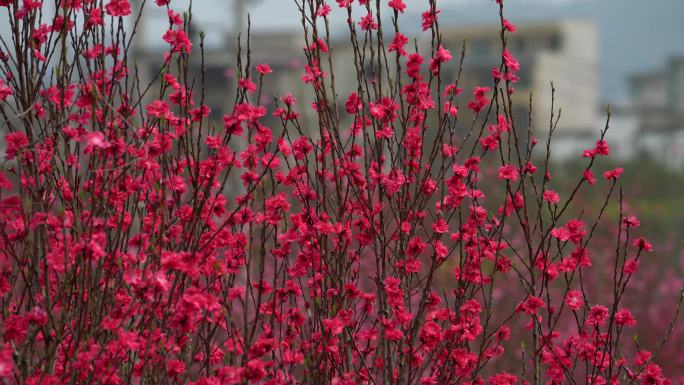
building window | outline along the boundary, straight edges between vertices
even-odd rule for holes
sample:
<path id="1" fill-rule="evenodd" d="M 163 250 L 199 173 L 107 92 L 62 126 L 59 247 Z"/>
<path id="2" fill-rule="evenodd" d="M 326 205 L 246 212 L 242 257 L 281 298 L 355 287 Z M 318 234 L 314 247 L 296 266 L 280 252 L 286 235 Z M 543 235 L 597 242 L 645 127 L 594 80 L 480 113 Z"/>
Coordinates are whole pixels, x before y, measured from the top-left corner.
<path id="1" fill-rule="evenodd" d="M 487 84 L 491 82 L 493 78 L 492 77 L 492 68 L 488 67 L 482 67 L 477 69 L 477 80 L 478 84 Z"/>
<path id="2" fill-rule="evenodd" d="M 518 54 L 522 54 L 525 52 L 526 46 L 527 45 L 525 40 L 524 39 L 520 39 L 515 42 L 515 47 L 518 53 Z"/>
<path id="3" fill-rule="evenodd" d="M 457 80 L 456 77 L 457 72 L 449 66 L 450 67 L 443 67 L 441 73 L 441 77 L 443 81 L 449 82 L 453 82 Z"/>
<path id="4" fill-rule="evenodd" d="M 561 46 L 561 39 L 559 35 L 555 33 L 551 34 L 548 38 L 548 45 L 549 49 L 553 51 L 557 51 L 560 50 Z"/>
<path id="5" fill-rule="evenodd" d="M 157 62 L 150 64 L 148 67 L 148 71 L 149 81 L 156 79 L 160 72 L 162 68 L 162 64 L 160 63 L 155 63 Z"/>
<path id="6" fill-rule="evenodd" d="M 491 52 L 491 45 L 492 47 L 491 41 L 484 39 L 474 39 L 471 44 L 472 50 L 473 55 L 477 57 L 488 56 Z"/>
<path id="7" fill-rule="evenodd" d="M 226 89 L 228 88 L 227 64 L 226 66 L 218 65 L 220 66 L 205 66 L 205 77 L 207 88 Z M 201 72 L 198 68 L 198 80 L 202 76 Z"/>
<path id="8" fill-rule="evenodd" d="M 224 114 L 223 108 L 220 104 L 214 103 L 210 105 L 211 111 L 211 119 L 216 120 L 222 119 L 222 118 Z"/>

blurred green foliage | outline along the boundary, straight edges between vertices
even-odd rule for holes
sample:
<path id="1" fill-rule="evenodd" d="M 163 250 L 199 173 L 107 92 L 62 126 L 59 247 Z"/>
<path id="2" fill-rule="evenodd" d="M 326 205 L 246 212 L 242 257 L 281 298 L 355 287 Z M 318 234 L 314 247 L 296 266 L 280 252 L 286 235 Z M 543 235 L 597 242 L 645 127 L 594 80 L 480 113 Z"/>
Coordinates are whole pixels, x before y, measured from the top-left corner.
<path id="1" fill-rule="evenodd" d="M 645 155 L 641 155 L 627 161 L 616 161 L 608 159 L 600 159 L 593 168 L 597 179 L 596 187 L 588 188 L 584 186 L 578 193 L 578 200 L 586 212 L 595 212 L 603 203 L 609 184 L 602 176 L 603 172 L 618 167 L 623 167 L 625 171 L 618 183 L 623 189 L 625 215 L 636 215 L 642 224 L 637 230 L 638 236 L 646 236 L 654 246 L 656 253 L 661 254 L 665 253 L 673 255 L 672 262 L 676 261 L 682 251 L 684 236 L 684 169 L 679 171 L 671 169 Z M 581 176 L 587 160 L 580 160 L 553 165 L 554 174 L 550 185 L 560 193 L 562 198 L 567 198 Z M 615 199 L 606 209 L 605 218 L 617 224 L 619 212 L 619 201 Z M 615 198 L 619 197 L 619 190 L 614 192 Z"/>

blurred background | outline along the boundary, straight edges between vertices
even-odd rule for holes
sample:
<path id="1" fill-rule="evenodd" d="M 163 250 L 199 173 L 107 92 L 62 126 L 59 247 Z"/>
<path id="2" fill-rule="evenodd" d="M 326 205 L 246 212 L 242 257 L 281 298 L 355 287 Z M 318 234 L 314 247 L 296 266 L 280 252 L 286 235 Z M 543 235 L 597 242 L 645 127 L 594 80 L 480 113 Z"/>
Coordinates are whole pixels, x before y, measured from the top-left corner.
<path id="1" fill-rule="evenodd" d="M 527 118 L 529 94 L 533 95 L 533 131 L 542 139 L 548 131 L 552 80 L 556 89 L 555 106 L 561 108 L 562 115 L 554 136 L 551 156 L 556 165 L 559 188 L 563 186 L 563 177 L 577 175 L 580 167 L 582 150 L 593 146 L 606 121 L 608 106 L 612 113 L 607 138 L 613 152 L 605 168 L 621 165 L 625 168 L 626 197 L 630 206 L 642 219 L 642 229 L 659 247 L 658 251 L 674 264 L 683 258 L 684 222 L 684 78 L 684 22 L 684 0 L 505 0 L 505 15 L 519 30 L 510 36 L 508 46 L 521 63 L 514 116 Z M 301 21 L 295 1 L 271 0 L 204 0 L 193 2 L 193 29 L 206 33 L 207 100 L 214 116 L 219 117 L 229 109 L 233 99 L 225 95 L 235 84 L 236 41 L 238 33 L 246 30 L 247 14 L 251 15 L 251 41 L 252 63 L 267 62 L 273 69 L 261 102 L 267 104 L 288 92 L 297 96 L 302 111 L 308 110 L 307 89 L 300 80 L 303 68 Z M 444 44 L 457 59 L 465 40 L 466 56 L 460 85 L 467 99 L 472 86 L 491 84 L 491 70 L 500 60 L 498 7 L 493 0 L 450 0 L 441 2 L 440 26 Z M 164 9 L 147 6 L 138 37 L 136 60 L 143 75 L 153 76 L 159 71 L 161 53 L 167 48 L 160 37 L 169 24 Z M 340 101 L 353 91 L 354 73 L 348 70 L 346 12 L 332 2 L 332 30 Z M 420 15 L 423 3 L 408 1 L 407 13 L 400 18 L 404 32 L 420 39 Z M 454 78 L 458 66 L 455 62 L 445 73 Z M 174 1 L 180 12 L 187 7 L 187 1 Z"/>
<path id="2" fill-rule="evenodd" d="M 605 125 L 606 109 L 611 106 L 612 116 L 608 139 L 613 151 L 613 158 L 624 161 L 649 159 L 671 171 L 680 172 L 684 170 L 684 47 L 683 0 L 661 0 L 646 2 L 638 0 L 508 0 L 505 4 L 505 15 L 520 28 L 511 38 L 509 46 L 522 65 L 521 81 L 517 85 L 520 116 L 527 116 L 528 96 L 531 92 L 534 98 L 533 111 L 541 117 L 532 124 L 539 135 L 548 130 L 548 119 L 540 118 L 550 111 L 550 81 L 556 86 L 556 103 L 563 111 L 552 155 L 557 162 L 574 159 L 581 150 L 592 145 L 599 129 Z M 270 85 L 274 93 L 306 91 L 298 84 L 302 69 L 300 17 L 294 1 L 270 0 L 227 0 L 194 2 L 192 27 L 205 33 L 207 74 L 212 89 L 207 91 L 215 113 L 226 111 L 225 92 L 234 83 L 235 43 L 238 32 L 246 30 L 246 14 L 251 14 L 253 62 L 268 62 L 276 71 Z M 490 69 L 499 62 L 498 12 L 493 0 L 450 0 L 441 3 L 440 23 L 445 45 L 457 57 L 465 39 L 466 57 L 462 85 L 467 91 L 470 86 L 491 83 Z M 151 74 L 157 71 L 160 53 L 166 48 L 160 38 L 168 23 L 163 9 L 149 7 L 139 35 L 137 60 Z M 346 13 L 333 3 L 332 35 L 339 37 L 332 46 L 339 51 L 349 47 L 346 38 Z M 419 37 L 421 6 L 409 3 L 401 28 Z M 173 2 L 182 10 L 186 1 Z"/>
<path id="3" fill-rule="evenodd" d="M 583 169 L 582 150 L 592 148 L 605 125 L 609 106 L 611 111 L 610 129 L 606 138 L 612 150 L 610 160 L 601 162 L 598 170 L 624 167 L 624 205 L 628 215 L 637 215 L 641 221 L 640 233 L 651 240 L 656 250 L 642 261 L 640 276 L 634 280 L 628 302 L 640 323 L 633 333 L 636 343 L 656 344 L 670 326 L 684 267 L 684 76 L 684 22 L 684 0 L 505 0 L 506 17 L 518 27 L 518 31 L 510 36 L 508 46 L 521 63 L 520 81 L 516 85 L 514 116 L 527 118 L 529 94 L 533 95 L 534 119 L 530 127 L 540 139 L 548 133 L 552 80 L 556 88 L 555 106 L 563 111 L 554 137 L 551 156 L 556 171 L 552 183 L 561 196 L 569 195 Z M 298 98 L 300 111 L 309 110 L 307 89 L 300 80 L 304 64 L 300 15 L 293 1 L 273 0 L 224 0 L 194 2 L 193 29 L 206 32 L 207 99 L 215 117 L 219 117 L 230 108 L 232 100 L 225 94 L 235 86 L 236 39 L 239 32 L 246 30 L 247 14 L 251 15 L 251 41 L 252 63 L 267 62 L 274 69 L 261 103 L 269 105 L 275 97 L 291 92 Z M 452 0 L 441 2 L 440 26 L 444 44 L 457 59 L 465 40 L 466 57 L 460 83 L 467 101 L 473 86 L 491 84 L 491 69 L 501 61 L 497 6 L 493 0 Z M 164 10 L 150 8 L 139 37 L 136 59 L 141 69 L 152 77 L 160 67 L 160 55 L 166 48 L 159 38 L 168 25 Z M 339 101 L 343 101 L 356 84 L 344 51 L 349 49 L 345 12 L 331 2 L 333 44 Z M 604 284 L 610 282 L 608 260 L 612 252 L 615 228 L 607 227 L 593 257 L 597 267 L 587 279 L 598 302 L 602 293 L 611 292 Z M 684 383 L 684 357 L 679 353 L 684 345 L 684 323 L 680 321 L 660 360 L 668 374 L 678 377 L 676 383 Z M 407 1 L 407 12 L 400 20 L 403 33 L 417 37 L 420 48 L 422 3 Z M 603 193 L 579 196 L 581 206 L 589 212 L 597 211 L 603 203 Z M 610 205 L 606 214 L 609 222 L 618 223 L 619 209 Z M 455 63 L 444 74 L 455 79 L 457 67 Z"/>
<path id="4" fill-rule="evenodd" d="M 582 150 L 593 147 L 606 122 L 608 106 L 612 112 L 607 139 L 612 151 L 609 161 L 602 161 L 598 170 L 624 166 L 625 207 L 628 215 L 637 215 L 641 221 L 639 232 L 649 238 L 656 251 L 644 259 L 629 302 L 640 324 L 633 333 L 650 344 L 659 341 L 673 314 L 684 267 L 684 60 L 684 0 L 505 0 L 506 17 L 519 28 L 510 38 L 508 46 L 521 63 L 514 116 L 527 117 L 528 95 L 533 94 L 534 119 L 531 128 L 540 139 L 548 132 L 552 80 L 557 91 L 555 105 L 563 110 L 550 154 L 556 171 L 553 181 L 554 187 L 562 196 L 569 194 L 583 168 Z M 304 67 L 300 14 L 293 0 L 200 0 L 194 2 L 192 26 L 195 48 L 199 31 L 205 32 L 206 100 L 216 119 L 231 110 L 236 80 L 236 42 L 238 33 L 246 30 L 248 12 L 251 16 L 251 41 L 252 63 L 268 62 L 275 72 L 269 76 L 261 104 L 270 105 L 275 97 L 291 92 L 297 97 L 301 111 L 309 109 L 307 88 L 300 80 Z M 440 2 L 442 12 L 439 17 L 444 46 L 457 58 L 465 40 L 466 57 L 461 82 L 467 100 L 474 85 L 491 85 L 491 69 L 501 61 L 497 7 L 493 0 L 445 0 Z M 146 8 L 136 43 L 135 58 L 144 85 L 158 74 L 163 53 L 167 48 L 161 37 L 169 24 L 164 9 L 151 6 Z M 345 72 L 350 67 L 344 53 L 348 48 L 346 14 L 331 0 L 333 48 L 336 52 L 337 83 L 351 88 L 340 87 L 338 99 L 343 101 L 355 85 L 354 74 Z M 680 375 L 679 383 L 684 383 L 684 328 L 678 327 L 660 360 L 669 374 Z M 407 13 L 400 18 L 404 33 L 412 37 L 422 36 L 420 14 L 428 1 L 407 0 Z M 588 194 L 579 198 L 589 212 L 599 209 L 605 196 Z M 605 271 L 597 270 L 593 281 L 599 294 Z M 606 229 L 604 251 L 610 256 L 611 229 Z M 7 36 L 6 14 L 0 16 L 0 34 Z M 172 1 L 179 12 L 188 8 L 188 0 Z M 611 206 L 606 215 L 617 223 L 618 209 Z M 455 78 L 456 64 L 445 75 Z M 599 265 L 602 250 L 595 251 Z"/>

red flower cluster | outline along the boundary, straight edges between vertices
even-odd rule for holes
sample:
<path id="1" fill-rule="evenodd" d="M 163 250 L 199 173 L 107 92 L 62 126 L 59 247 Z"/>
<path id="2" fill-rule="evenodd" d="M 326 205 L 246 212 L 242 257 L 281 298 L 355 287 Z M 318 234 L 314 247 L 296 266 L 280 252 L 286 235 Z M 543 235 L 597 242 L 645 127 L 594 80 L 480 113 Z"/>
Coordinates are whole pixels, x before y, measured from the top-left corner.
<path id="1" fill-rule="evenodd" d="M 6 122 L 5 166 L 0 174 L 0 383 L 47 385 L 66 383 L 231 385 L 242 384 L 423 384 L 513 385 L 574 383 L 584 375 L 588 384 L 669 384 L 655 354 L 634 347 L 624 328 L 638 327 L 623 295 L 650 243 L 638 235 L 639 221 L 611 196 L 622 169 L 609 170 L 598 183 L 591 169 L 609 150 L 602 134 L 595 148 L 584 152 L 587 163 L 574 191 L 563 202 L 552 188 L 549 156 L 511 114 L 508 101 L 521 64 L 505 47 L 506 35 L 517 30 L 500 12 L 503 60 L 488 84 L 473 88 L 471 127 L 460 124 L 461 87 L 444 69 L 453 65 L 450 47 L 439 39 L 439 9 L 433 0 L 421 17 L 431 49 L 407 53 L 408 37 L 400 32 L 406 1 L 336 0 L 348 17 L 352 81 L 334 75 L 335 50 L 321 28 L 333 10 L 322 0 L 302 0 L 304 74 L 298 99 L 312 108 L 299 112 L 296 98 L 286 90 L 276 90 L 273 105 L 261 101 L 263 83 L 283 75 L 266 64 L 239 60 L 232 108 L 221 117 L 207 105 L 201 80 L 193 78 L 196 62 L 188 24 L 167 0 L 154 0 L 168 11 L 169 28 L 160 38 L 170 46 L 154 82 L 143 86 L 129 50 L 131 32 L 118 27 L 131 12 L 130 0 L 57 1 L 57 13 L 38 1 L 0 2 L 18 21 L 10 25 L 14 59 L 5 61 L 0 82 L 0 110 L 22 112 Z M 618 212 L 615 253 L 596 253 L 594 238 L 610 212 Z M 577 204 L 575 192 L 607 186 L 606 204 L 597 213 Z M 596 297 L 587 288 L 592 263 L 612 268 L 609 288 Z M 383 12 L 390 12 L 394 29 L 392 40 L 383 38 Z"/>

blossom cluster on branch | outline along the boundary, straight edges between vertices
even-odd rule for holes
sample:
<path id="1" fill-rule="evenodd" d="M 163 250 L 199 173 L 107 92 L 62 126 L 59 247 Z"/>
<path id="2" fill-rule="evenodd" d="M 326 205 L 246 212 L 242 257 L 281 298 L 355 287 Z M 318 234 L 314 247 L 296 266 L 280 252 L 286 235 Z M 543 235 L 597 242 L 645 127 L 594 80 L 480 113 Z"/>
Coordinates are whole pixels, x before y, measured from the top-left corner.
<path id="1" fill-rule="evenodd" d="M 577 155 L 587 163 L 572 192 L 565 197 L 551 188 L 550 142 L 560 114 L 553 105 L 545 144 L 532 132 L 511 106 L 521 65 L 505 44 L 517 27 L 504 17 L 502 0 L 492 4 L 501 17 L 501 61 L 492 71 L 491 83 L 462 92 L 459 75 L 447 79 L 444 68 L 459 68 L 466 59 L 442 43 L 437 1 L 369 0 L 292 0 L 301 13 L 305 67 L 300 80 L 310 91 L 310 100 L 298 100 L 291 94 L 278 95 L 272 108 L 261 103 L 262 87 L 275 72 L 267 63 L 251 63 L 248 52 L 239 51 L 235 100 L 230 113 L 217 117 L 205 103 L 205 83 L 191 69 L 191 55 L 203 56 L 203 41 L 192 41 L 189 28 L 192 12 L 176 13 L 168 0 L 132 3 L 128 0 L 59 0 L 52 10 L 38 0 L 0 0 L 0 11 L 7 13 L 11 31 L 0 39 L 0 115 L 4 121 L 5 159 L 0 177 L 0 382 L 8 384 L 195 384 L 469 385 L 558 384 L 669 384 L 657 356 L 676 322 L 657 346 L 639 346 L 628 334 L 637 321 L 624 303 L 624 293 L 650 243 L 637 234 L 638 220 L 623 211 L 620 167 L 595 178 L 593 166 L 611 152 L 601 129 L 595 147 Z M 165 8 L 170 24 L 161 38 L 169 48 L 152 83 L 141 84 L 131 46 L 145 6 Z M 594 298 L 583 277 L 596 260 L 591 242 L 608 206 L 620 208 L 612 255 L 600 255 L 611 268 L 611 292 Z M 346 15 L 351 51 L 345 59 L 354 72 L 354 92 L 338 94 L 329 25 L 335 12 Z M 408 6 L 423 7 L 421 27 L 430 42 L 428 52 L 419 52 L 399 29 Z M 577 194 L 601 194 L 606 200 L 599 211 L 575 214 Z M 460 108 L 469 109 L 473 119 L 461 119 Z"/>

